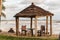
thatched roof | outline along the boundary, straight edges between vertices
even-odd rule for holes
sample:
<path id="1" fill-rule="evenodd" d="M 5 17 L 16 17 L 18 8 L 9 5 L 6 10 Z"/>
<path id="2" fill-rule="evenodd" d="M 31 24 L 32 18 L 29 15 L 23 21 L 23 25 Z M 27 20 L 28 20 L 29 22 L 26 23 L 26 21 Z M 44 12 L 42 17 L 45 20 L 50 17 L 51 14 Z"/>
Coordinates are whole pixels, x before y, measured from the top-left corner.
<path id="1" fill-rule="evenodd" d="M 47 11 L 42 8 L 37 6 L 32 3 L 31 5 L 20 12 L 15 15 L 14 17 L 29 17 L 42 16 L 48 16 L 46 15 L 50 16 L 54 16 L 53 15 L 51 12 Z"/>

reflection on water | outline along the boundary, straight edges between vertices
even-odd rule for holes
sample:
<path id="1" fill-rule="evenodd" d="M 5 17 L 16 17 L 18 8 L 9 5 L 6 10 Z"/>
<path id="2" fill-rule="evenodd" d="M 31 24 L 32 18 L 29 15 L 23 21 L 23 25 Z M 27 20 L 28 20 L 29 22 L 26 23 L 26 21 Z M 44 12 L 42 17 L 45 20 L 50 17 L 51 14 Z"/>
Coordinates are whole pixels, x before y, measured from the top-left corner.
<path id="1" fill-rule="evenodd" d="M 2 21 L 1 24 L 0 30 L 1 28 L 3 31 L 7 31 L 11 28 L 13 28 L 15 30 L 16 29 L 15 26 L 15 21 Z M 60 23 L 54 23 L 53 21 L 53 27 L 52 25 L 53 30 L 53 34 L 59 34 L 60 30 Z M 30 21 L 20 21 L 19 24 L 19 29 L 20 29 L 22 25 L 26 25 L 27 28 L 30 28 Z M 46 27 L 45 23 L 46 25 L 45 21 L 38 21 L 37 27 L 39 31 L 41 25 L 45 25 Z M 34 29 L 34 20 L 33 22 L 33 25 L 32 25 Z M 48 29 L 51 30 L 49 29 L 50 27 L 49 25 Z"/>

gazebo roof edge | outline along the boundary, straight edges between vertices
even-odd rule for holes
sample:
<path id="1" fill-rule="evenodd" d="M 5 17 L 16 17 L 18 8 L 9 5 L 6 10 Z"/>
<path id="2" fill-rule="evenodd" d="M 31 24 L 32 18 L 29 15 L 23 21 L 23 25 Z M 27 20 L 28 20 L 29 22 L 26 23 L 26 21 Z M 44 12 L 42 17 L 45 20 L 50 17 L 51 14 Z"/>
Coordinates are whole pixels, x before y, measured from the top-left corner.
<path id="1" fill-rule="evenodd" d="M 32 4 L 20 12 L 15 15 L 14 17 L 21 17 L 22 16 L 23 18 L 24 14 L 26 16 L 36 16 L 41 14 L 43 17 L 43 15 L 47 16 L 45 15 L 54 16 L 54 14 L 48 11 L 47 11 L 44 9 L 35 5 L 33 2 Z M 34 11 L 34 9 L 35 9 L 35 10 Z M 27 12 L 27 10 L 28 10 L 28 11 Z M 33 14 L 33 12 L 34 12 L 34 13 Z"/>

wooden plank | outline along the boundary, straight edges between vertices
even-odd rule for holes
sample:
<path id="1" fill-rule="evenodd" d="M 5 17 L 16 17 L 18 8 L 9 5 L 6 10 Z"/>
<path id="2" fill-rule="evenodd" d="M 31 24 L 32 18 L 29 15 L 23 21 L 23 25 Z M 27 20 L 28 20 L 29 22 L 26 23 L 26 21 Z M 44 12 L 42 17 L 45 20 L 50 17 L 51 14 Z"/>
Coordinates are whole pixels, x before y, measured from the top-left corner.
<path id="1" fill-rule="evenodd" d="M 20 18 L 16 17 L 16 34 L 18 37 L 19 33 L 19 19 Z"/>
<path id="2" fill-rule="evenodd" d="M 52 16 L 50 16 L 50 37 L 52 34 Z"/>
<path id="3" fill-rule="evenodd" d="M 2 0 L 0 0 L 0 26 L 1 24 L 1 18 L 2 6 Z"/>

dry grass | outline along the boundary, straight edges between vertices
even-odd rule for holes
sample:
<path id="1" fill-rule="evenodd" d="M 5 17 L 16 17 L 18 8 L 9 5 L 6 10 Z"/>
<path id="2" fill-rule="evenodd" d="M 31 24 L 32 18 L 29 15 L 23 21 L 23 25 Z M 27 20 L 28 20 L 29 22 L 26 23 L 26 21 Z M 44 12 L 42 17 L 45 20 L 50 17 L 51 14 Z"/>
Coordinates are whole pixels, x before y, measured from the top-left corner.
<path id="1" fill-rule="evenodd" d="M 0 40 L 5 40 L 1 37 L 3 37 L 7 40 L 8 37 L 10 40 L 14 39 L 12 40 L 16 40 L 19 39 L 17 40 L 21 39 L 21 40 L 23 39 L 28 40 L 26 39 L 30 40 L 29 39 L 35 40 L 39 39 L 37 40 L 58 40 L 58 35 L 47 36 L 37 37 L 33 37 L 29 36 L 31 37 L 23 36 L 16 36 L 16 34 L 14 33 L 2 32 L 0 34 Z"/>

